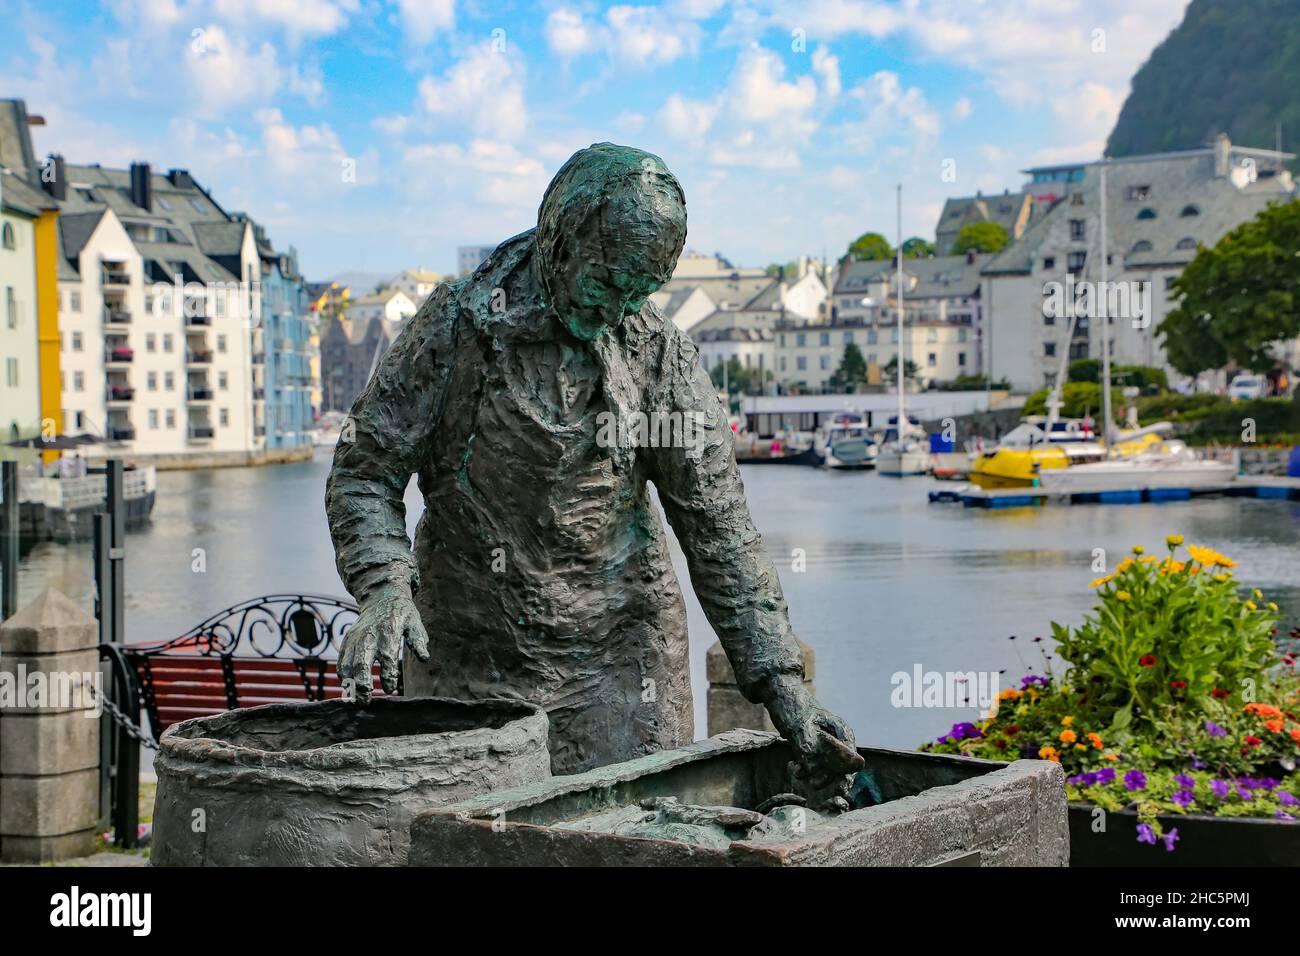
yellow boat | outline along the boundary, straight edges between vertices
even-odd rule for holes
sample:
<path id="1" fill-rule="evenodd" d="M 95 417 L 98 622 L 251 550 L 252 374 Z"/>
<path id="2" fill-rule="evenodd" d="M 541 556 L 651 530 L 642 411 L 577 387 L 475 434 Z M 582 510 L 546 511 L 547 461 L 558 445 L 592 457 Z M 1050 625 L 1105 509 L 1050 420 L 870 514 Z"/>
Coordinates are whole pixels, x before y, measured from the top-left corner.
<path id="1" fill-rule="evenodd" d="M 1040 471 L 1103 460 L 1107 456 L 1104 447 L 1095 442 L 1083 440 L 1053 442 L 1045 432 L 1033 424 L 1022 424 L 1003 437 L 997 449 L 989 453 L 976 455 L 968 477 L 972 483 L 985 489 L 1032 487 L 1037 485 Z"/>

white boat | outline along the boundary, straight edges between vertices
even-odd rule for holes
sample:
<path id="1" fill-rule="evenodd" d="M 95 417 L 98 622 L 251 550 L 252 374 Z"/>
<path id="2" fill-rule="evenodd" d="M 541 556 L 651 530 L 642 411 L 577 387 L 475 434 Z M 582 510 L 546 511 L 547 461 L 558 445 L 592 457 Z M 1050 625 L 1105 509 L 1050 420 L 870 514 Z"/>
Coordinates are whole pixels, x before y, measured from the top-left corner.
<path id="1" fill-rule="evenodd" d="M 818 429 L 814 437 L 814 450 L 824 467 L 842 469 L 862 469 L 875 467 L 878 450 L 877 444 L 869 431 L 865 419 L 859 414 L 842 414 L 836 416 L 830 423 Z"/>
<path id="2" fill-rule="evenodd" d="M 1192 489 L 1223 485 L 1234 481 L 1236 472 L 1234 466 L 1226 462 L 1201 458 L 1181 440 L 1167 440 L 1152 445 L 1138 453 L 1094 463 L 1074 465 L 1067 468 L 1044 470 L 1039 473 L 1039 480 L 1043 488 L 1055 491 L 1103 491 L 1157 489 Z"/>
<path id="3" fill-rule="evenodd" d="M 930 474 L 932 467 L 932 457 L 928 435 L 921 427 L 904 416 L 901 437 L 898 425 L 898 416 L 891 416 L 890 426 L 883 435 L 876 461 L 877 472 L 882 475 L 898 477 Z"/>

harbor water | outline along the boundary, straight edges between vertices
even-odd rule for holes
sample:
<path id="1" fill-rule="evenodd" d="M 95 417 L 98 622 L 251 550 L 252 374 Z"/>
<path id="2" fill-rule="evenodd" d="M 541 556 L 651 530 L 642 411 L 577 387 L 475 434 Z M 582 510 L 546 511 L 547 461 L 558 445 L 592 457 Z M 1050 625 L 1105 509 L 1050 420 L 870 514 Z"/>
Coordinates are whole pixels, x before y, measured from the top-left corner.
<path id="1" fill-rule="evenodd" d="M 1155 505 L 1094 505 L 986 510 L 928 502 L 926 492 L 942 484 L 929 479 L 893 479 L 874 474 L 759 465 L 742 468 L 751 510 L 781 576 L 796 633 L 816 650 L 816 685 L 822 702 L 851 722 L 861 742 L 909 748 L 976 714 L 975 706 L 896 707 L 894 674 L 1000 672 L 1003 688 L 1027 673 L 1042 673 L 1050 651 L 1050 621 L 1077 625 L 1091 606 L 1094 562 L 1101 558 L 1109 571 L 1134 543 L 1159 551 L 1167 534 L 1178 533 L 1234 557 L 1240 581 L 1260 588 L 1284 610 L 1283 631 L 1300 624 L 1300 503 L 1220 497 Z M 321 451 L 313 461 L 268 467 L 160 473 L 152 523 L 127 537 L 127 639 L 153 642 L 179 635 L 204 618 L 244 599 L 277 592 L 345 593 L 336 572 L 322 502 L 331 455 Z M 44 586 L 55 586 L 90 609 L 94 594 L 89 544 L 42 543 L 26 554 L 20 568 L 20 602 L 27 602 Z M 678 551 L 674 558 L 689 604 L 697 734 L 704 735 L 704 654 L 715 639 L 687 583 L 686 564 Z M 408 492 L 408 522 L 413 529 L 422 504 L 413 486 Z"/>

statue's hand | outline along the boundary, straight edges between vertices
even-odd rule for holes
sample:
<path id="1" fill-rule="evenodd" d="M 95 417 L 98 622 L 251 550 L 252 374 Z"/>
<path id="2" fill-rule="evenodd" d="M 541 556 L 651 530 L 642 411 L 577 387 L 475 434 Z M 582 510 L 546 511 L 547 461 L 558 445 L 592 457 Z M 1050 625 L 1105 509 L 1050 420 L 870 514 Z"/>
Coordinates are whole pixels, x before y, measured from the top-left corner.
<path id="1" fill-rule="evenodd" d="M 864 759 L 856 752 L 854 734 L 845 722 L 818 703 L 797 678 L 784 678 L 777 681 L 767 707 L 773 723 L 797 754 L 794 770 L 796 788 L 814 808 L 848 809 L 847 797 L 852 774 L 864 767 Z"/>
<path id="2" fill-rule="evenodd" d="M 368 702 L 373 692 L 373 664 L 378 659 L 381 669 L 380 678 L 385 694 L 396 693 L 402 646 L 407 644 L 422 662 L 429 659 L 428 638 L 409 588 L 401 585 L 388 585 L 373 593 L 362 602 L 358 618 L 343 640 L 337 665 L 338 673 L 344 687 L 353 689 L 358 702 Z"/>

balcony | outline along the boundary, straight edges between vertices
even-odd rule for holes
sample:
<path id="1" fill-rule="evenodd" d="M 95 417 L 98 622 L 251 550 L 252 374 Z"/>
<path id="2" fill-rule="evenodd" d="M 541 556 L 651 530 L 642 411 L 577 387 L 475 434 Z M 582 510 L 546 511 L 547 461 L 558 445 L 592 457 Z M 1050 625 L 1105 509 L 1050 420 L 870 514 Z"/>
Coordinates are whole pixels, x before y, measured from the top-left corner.
<path id="1" fill-rule="evenodd" d="M 130 325 L 132 317 L 131 313 L 125 310 L 108 307 L 103 310 L 103 323 L 106 325 Z"/>
<path id="2" fill-rule="evenodd" d="M 132 349 L 128 347 L 115 347 L 107 350 L 105 358 L 106 364 L 128 364 L 133 361 L 134 353 Z"/>
<path id="3" fill-rule="evenodd" d="M 107 390 L 107 401 L 111 403 L 123 403 L 132 401 L 134 397 L 134 388 L 127 386 L 110 386 Z"/>
<path id="4" fill-rule="evenodd" d="M 215 436 L 215 430 L 213 426 L 209 425 L 190 425 L 189 430 L 189 439 L 192 441 L 211 441 Z"/>
<path id="5" fill-rule="evenodd" d="M 256 352 L 251 355 L 251 362 L 255 365 L 262 365 L 265 361 L 265 354 L 262 352 Z"/>
<path id="6" fill-rule="evenodd" d="M 185 322 L 187 327 L 206 327 L 211 325 L 211 317 L 204 314 L 186 316 Z"/>
<path id="7" fill-rule="evenodd" d="M 254 425 L 254 435 L 257 437 L 263 437 L 266 433 L 266 429 L 265 425 Z"/>
<path id="8" fill-rule="evenodd" d="M 189 402 L 207 402 L 214 400 L 214 391 L 211 387 L 203 386 L 198 386 L 189 388 L 188 395 Z"/>
<path id="9" fill-rule="evenodd" d="M 101 277 L 101 285 L 107 287 L 118 287 L 130 285 L 130 278 L 129 274 L 119 268 L 106 267 L 102 270 Z"/>
<path id="10" fill-rule="evenodd" d="M 212 363 L 213 357 L 213 352 L 206 350 L 189 350 L 187 353 L 187 364 L 192 365 L 208 365 Z"/>
<path id="11" fill-rule="evenodd" d="M 134 427 L 130 425 L 124 426 L 111 426 L 108 431 L 110 440 L 115 441 L 130 441 L 135 439 L 136 433 Z"/>
<path id="12" fill-rule="evenodd" d="M 254 388 L 252 395 L 254 401 L 265 401 L 265 388 Z"/>

